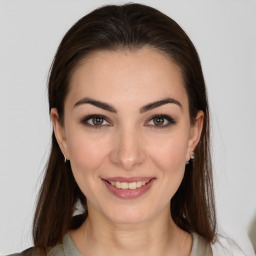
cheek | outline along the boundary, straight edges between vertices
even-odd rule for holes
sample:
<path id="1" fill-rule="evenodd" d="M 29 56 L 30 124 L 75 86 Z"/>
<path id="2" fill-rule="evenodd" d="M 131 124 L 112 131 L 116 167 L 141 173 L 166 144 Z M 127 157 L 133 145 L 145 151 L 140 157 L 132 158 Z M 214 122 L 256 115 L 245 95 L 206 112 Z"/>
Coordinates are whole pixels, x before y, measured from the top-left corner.
<path id="1" fill-rule="evenodd" d="M 175 134 L 174 136 L 170 136 L 167 138 L 162 138 L 164 139 L 158 141 L 156 145 L 152 146 L 150 149 L 150 153 L 151 157 L 160 170 L 164 171 L 165 172 L 175 172 L 175 170 L 180 170 L 180 168 L 184 168 L 186 160 L 186 155 L 188 142 L 185 138 L 188 137 L 183 134 L 179 135 L 180 134 Z"/>
<path id="2" fill-rule="evenodd" d="M 70 155 L 70 160 L 72 164 L 72 168 L 74 172 L 82 172 L 87 173 L 95 170 L 99 167 L 106 157 L 108 153 L 108 144 L 107 139 L 103 138 L 97 138 L 94 136 L 86 135 L 82 132 L 77 131 L 70 136 L 68 140 L 68 147 Z"/>
<path id="3" fill-rule="evenodd" d="M 105 160 L 108 154 L 108 144 L 107 139 L 103 139 L 95 138 L 95 136 L 91 136 L 82 132 L 81 133 L 77 129 L 75 133 L 69 133 L 73 135 L 71 135 L 68 140 L 68 147 L 70 155 L 70 159 L 71 167 L 74 177 L 77 183 L 81 190 L 88 200 L 97 200 L 94 195 L 101 192 L 97 191 L 99 182 L 98 171 L 100 167 Z"/>
<path id="4" fill-rule="evenodd" d="M 186 145 L 186 141 L 177 139 L 177 137 L 174 139 L 170 139 L 162 142 L 161 146 L 157 147 L 159 149 L 151 152 L 151 158 L 154 162 L 154 166 L 158 169 L 158 176 L 160 183 L 159 193 L 163 200 L 162 204 L 170 201 L 180 186 L 181 183 L 184 176 L 185 168 Z"/>

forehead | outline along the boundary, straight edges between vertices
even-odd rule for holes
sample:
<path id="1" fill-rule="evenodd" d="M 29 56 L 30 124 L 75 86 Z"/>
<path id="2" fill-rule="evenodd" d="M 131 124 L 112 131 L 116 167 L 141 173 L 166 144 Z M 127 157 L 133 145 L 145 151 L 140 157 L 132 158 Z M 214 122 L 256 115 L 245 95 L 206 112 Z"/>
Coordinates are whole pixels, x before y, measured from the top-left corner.
<path id="1" fill-rule="evenodd" d="M 155 99 L 170 97 L 176 98 L 182 101 L 187 101 L 187 97 L 181 70 L 170 58 L 156 50 L 144 47 L 144 48 L 137 50 L 102 51 L 96 52 L 86 57 L 80 64 L 74 72 L 71 78 L 70 85 L 70 89 L 68 97 L 70 101 L 74 102 L 78 100 L 82 97 L 90 97 L 105 101 L 118 100 L 124 102 L 132 101 L 133 103 L 138 102 L 142 104 Z"/>

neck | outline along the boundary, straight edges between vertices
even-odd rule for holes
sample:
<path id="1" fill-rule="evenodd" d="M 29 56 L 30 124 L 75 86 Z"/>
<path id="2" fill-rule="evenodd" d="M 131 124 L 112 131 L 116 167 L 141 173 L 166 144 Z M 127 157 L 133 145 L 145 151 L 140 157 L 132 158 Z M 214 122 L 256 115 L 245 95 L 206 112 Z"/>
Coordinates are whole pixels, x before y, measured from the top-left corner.
<path id="1" fill-rule="evenodd" d="M 108 255 L 114 256 L 119 255 L 153 256 L 158 255 L 189 255 L 192 245 L 192 240 L 191 235 L 182 230 L 175 224 L 170 215 L 169 209 L 166 209 L 154 218 L 139 224 L 114 224 L 110 221 L 104 218 L 98 218 L 96 214 L 91 214 L 82 226 L 77 230 L 69 233 L 79 251 L 84 255 L 88 256 L 93 255 L 97 256 Z"/>

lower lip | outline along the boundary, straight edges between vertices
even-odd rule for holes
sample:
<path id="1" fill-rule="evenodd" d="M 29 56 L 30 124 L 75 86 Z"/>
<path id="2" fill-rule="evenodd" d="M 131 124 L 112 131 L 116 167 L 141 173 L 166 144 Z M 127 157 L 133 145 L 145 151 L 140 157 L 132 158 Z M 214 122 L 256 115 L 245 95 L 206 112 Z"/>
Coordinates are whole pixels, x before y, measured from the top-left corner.
<path id="1" fill-rule="evenodd" d="M 138 188 L 134 189 L 120 189 L 115 187 L 110 184 L 105 180 L 103 180 L 103 181 L 110 192 L 119 198 L 124 199 L 134 199 L 139 197 L 146 193 L 151 187 L 155 179 L 151 179 L 148 183 Z"/>

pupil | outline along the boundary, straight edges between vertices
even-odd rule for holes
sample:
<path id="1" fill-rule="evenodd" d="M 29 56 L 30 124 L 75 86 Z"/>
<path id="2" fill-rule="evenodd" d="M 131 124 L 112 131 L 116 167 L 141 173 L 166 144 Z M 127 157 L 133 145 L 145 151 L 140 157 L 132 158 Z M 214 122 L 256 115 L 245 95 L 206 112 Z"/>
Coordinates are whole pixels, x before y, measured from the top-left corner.
<path id="1" fill-rule="evenodd" d="M 93 120 L 94 125 L 101 125 L 103 122 L 103 118 L 99 117 L 94 117 Z"/>
<path id="2" fill-rule="evenodd" d="M 154 124 L 158 126 L 163 124 L 164 123 L 164 119 L 162 118 L 156 117 L 158 118 L 154 118 L 153 120 Z"/>

